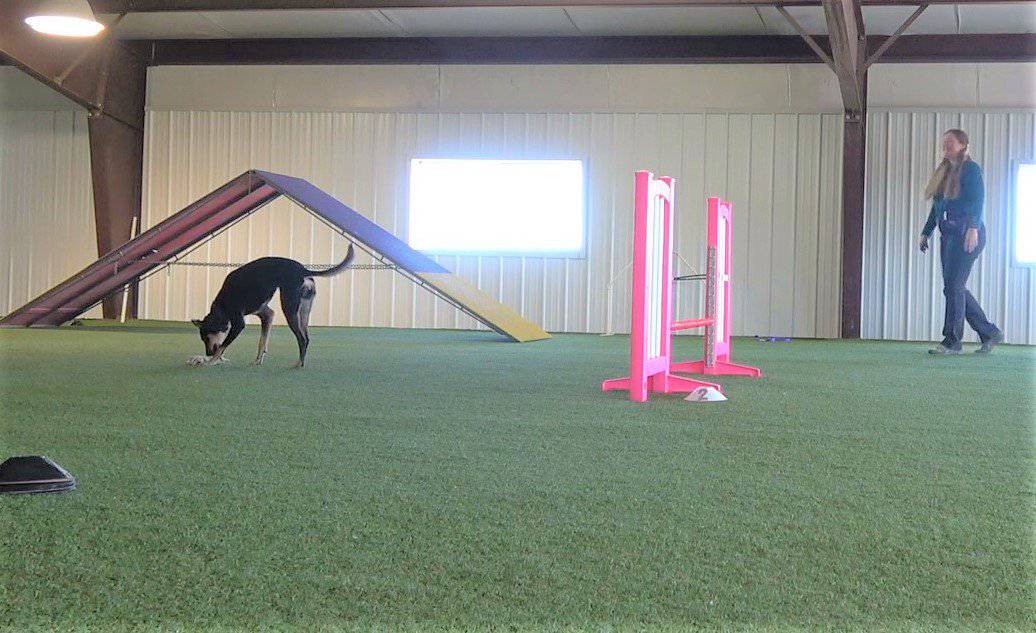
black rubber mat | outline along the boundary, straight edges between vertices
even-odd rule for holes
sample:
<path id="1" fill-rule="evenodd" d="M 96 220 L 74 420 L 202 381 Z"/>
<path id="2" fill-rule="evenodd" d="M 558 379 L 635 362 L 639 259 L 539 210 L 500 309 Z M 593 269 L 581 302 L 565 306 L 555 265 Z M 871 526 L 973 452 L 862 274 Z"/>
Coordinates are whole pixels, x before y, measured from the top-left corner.
<path id="1" fill-rule="evenodd" d="M 35 493 L 64 491 L 73 489 L 76 484 L 75 478 L 67 471 L 48 457 L 42 456 L 20 456 L 7 459 L 0 466 L 0 494 Z"/>

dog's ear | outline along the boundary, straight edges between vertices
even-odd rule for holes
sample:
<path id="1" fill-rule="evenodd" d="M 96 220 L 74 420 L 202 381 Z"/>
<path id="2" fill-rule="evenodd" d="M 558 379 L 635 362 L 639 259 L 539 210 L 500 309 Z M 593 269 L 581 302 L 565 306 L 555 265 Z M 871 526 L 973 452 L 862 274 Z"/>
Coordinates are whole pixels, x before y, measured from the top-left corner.
<path id="1" fill-rule="evenodd" d="M 201 327 L 203 322 L 201 320 L 193 319 L 191 321 L 195 326 L 200 328 Z"/>

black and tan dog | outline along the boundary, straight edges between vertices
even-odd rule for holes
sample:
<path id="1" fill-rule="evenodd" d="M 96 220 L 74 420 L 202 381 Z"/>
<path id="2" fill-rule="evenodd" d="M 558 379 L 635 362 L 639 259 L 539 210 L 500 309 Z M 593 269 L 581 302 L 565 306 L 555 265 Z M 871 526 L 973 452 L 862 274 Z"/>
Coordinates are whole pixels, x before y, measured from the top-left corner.
<path id="1" fill-rule="evenodd" d="M 325 271 L 312 271 L 292 259 L 273 257 L 260 258 L 232 271 L 227 277 L 213 302 L 209 313 L 201 320 L 192 321 L 199 329 L 207 356 L 192 356 L 187 363 L 194 365 L 211 365 L 225 361 L 223 354 L 245 327 L 244 316 L 253 314 L 259 317 L 262 327 L 258 355 L 253 364 L 261 364 L 266 356 L 269 336 L 274 312 L 268 305 L 276 290 L 280 291 L 281 306 L 288 324 L 298 341 L 299 359 L 295 366 L 303 368 L 309 343 L 308 322 L 316 292 L 313 277 L 335 275 L 347 267 L 353 259 L 355 249 L 350 245 L 344 261 Z"/>

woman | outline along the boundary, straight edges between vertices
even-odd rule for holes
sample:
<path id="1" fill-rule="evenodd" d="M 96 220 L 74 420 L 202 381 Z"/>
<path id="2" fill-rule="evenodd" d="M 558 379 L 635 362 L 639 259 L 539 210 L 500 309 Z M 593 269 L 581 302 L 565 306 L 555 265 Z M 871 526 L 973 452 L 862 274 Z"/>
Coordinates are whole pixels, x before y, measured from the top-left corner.
<path id="1" fill-rule="evenodd" d="M 940 231 L 940 252 L 946 304 L 942 343 L 928 352 L 932 354 L 961 354 L 964 319 L 977 332 L 982 343 L 977 353 L 987 353 L 1004 340 L 1001 331 L 989 321 L 981 308 L 966 286 L 972 266 L 984 247 L 986 239 L 983 218 L 984 186 L 981 168 L 972 160 L 967 151 L 969 140 L 966 133 L 958 129 L 951 129 L 944 134 L 942 142 L 944 158 L 932 176 L 925 190 L 926 199 L 933 199 L 933 204 L 920 239 L 920 251 L 927 252 L 931 235 L 937 223 Z"/>

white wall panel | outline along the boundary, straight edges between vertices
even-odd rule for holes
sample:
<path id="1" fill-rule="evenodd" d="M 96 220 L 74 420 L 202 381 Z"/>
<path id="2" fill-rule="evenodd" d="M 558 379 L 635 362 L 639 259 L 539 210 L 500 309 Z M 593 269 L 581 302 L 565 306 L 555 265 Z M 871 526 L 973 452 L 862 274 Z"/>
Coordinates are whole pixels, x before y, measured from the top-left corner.
<path id="1" fill-rule="evenodd" d="M 867 338 L 918 340 L 940 340 L 944 308 L 937 236 L 927 256 L 919 253 L 916 244 L 931 204 L 923 200 L 923 188 L 940 157 L 939 148 L 941 132 L 951 128 L 962 128 L 970 134 L 972 156 L 983 168 L 986 186 L 987 247 L 973 269 L 968 286 L 991 320 L 1001 326 L 1009 343 L 1036 344 L 1036 282 L 1032 268 L 1011 266 L 1009 214 L 1011 161 L 1036 159 L 1034 148 L 1034 112 L 979 111 L 872 111 L 868 121 L 868 142 L 864 256 L 863 335 Z M 976 341 L 975 334 L 966 328 L 967 340 Z"/>
<path id="2" fill-rule="evenodd" d="M 961 63 L 891 64 L 875 64 L 868 72 L 868 100 L 871 108 L 901 108 L 907 110 L 925 108 L 957 109 L 980 108 L 985 110 L 1036 107 L 1036 63 L 1031 62 L 973 64 Z"/>
<path id="3" fill-rule="evenodd" d="M 360 113 L 152 111 L 148 113 L 144 200 L 145 226 L 151 226 L 248 168 L 268 169 L 310 179 L 385 228 L 405 238 L 408 159 L 424 155 L 570 157 L 586 160 L 588 181 L 588 243 L 586 258 L 440 257 L 438 261 L 551 331 L 596 332 L 629 330 L 631 257 L 633 170 L 642 167 L 678 177 L 677 251 L 695 270 L 704 270 L 704 196 L 726 196 L 735 203 L 737 309 L 735 327 L 737 333 L 836 337 L 838 314 L 840 116 L 836 115 L 771 115 L 587 113 Z M 318 325 L 472 328 L 475 322 L 391 271 L 351 271 L 331 280 L 320 280 L 312 322 Z M 289 256 L 307 263 L 330 263 L 341 258 L 347 242 L 305 212 L 282 200 L 258 212 L 185 259 L 198 262 L 245 262 L 265 254 Z M 180 320 L 202 316 L 228 269 L 174 265 L 144 282 L 141 308 L 144 317 Z M 704 310 L 700 287 L 686 282 L 678 288 L 678 314 L 691 316 Z M 610 301 L 608 283 L 615 279 Z"/>
<path id="4" fill-rule="evenodd" d="M 696 268 L 704 265 L 704 196 L 721 194 L 735 201 L 737 256 L 735 263 L 737 332 L 837 337 L 840 281 L 841 119 L 837 81 L 822 65 L 598 66 L 160 67 L 149 71 L 149 111 L 146 158 L 145 225 L 152 224 L 245 169 L 261 167 L 308 177 L 401 236 L 405 235 L 407 161 L 414 155 L 444 154 L 578 157 L 587 161 L 589 221 L 586 259 L 447 257 L 440 261 L 553 331 L 598 331 L 628 328 L 632 171 L 643 166 L 679 177 L 676 250 Z M 1013 341 L 1036 342 L 1032 271 L 1009 267 L 1006 214 L 1009 160 L 1033 157 L 1033 64 L 875 65 L 869 78 L 872 107 L 906 108 L 872 114 L 869 126 L 864 307 L 864 334 L 880 338 L 939 338 L 942 302 L 937 256 L 920 258 L 913 247 L 926 207 L 918 198 L 935 158 L 939 131 L 960 125 L 973 134 L 975 154 L 986 169 L 991 246 L 974 272 L 972 287 Z M 85 114 L 12 68 L 0 69 L 0 312 L 12 309 L 96 258 Z M 315 323 L 412 327 L 470 327 L 472 321 L 389 271 L 353 272 L 322 283 Z M 283 202 L 256 214 L 191 256 L 195 261 L 245 261 L 273 252 L 316 263 L 334 262 L 344 251 L 344 241 L 303 212 Z M 147 281 L 142 313 L 159 318 L 183 319 L 203 313 L 227 270 L 178 266 Z M 677 289 L 678 315 L 702 311 L 700 291 L 691 283 Z"/>
<path id="5" fill-rule="evenodd" d="M 743 112 L 762 113 L 841 113 L 841 99 L 836 77 L 823 64 L 621 65 L 381 65 L 315 66 L 162 66 L 149 69 L 147 106 L 150 110 L 395 112 L 564 113 L 624 112 L 629 113 Z"/>
<path id="6" fill-rule="evenodd" d="M 2 82 L 8 103 L 47 108 L 27 110 L 0 109 L 0 315 L 14 310 L 78 271 L 97 258 L 92 195 L 86 113 L 61 103 L 46 95 L 44 102 L 38 102 L 36 83 L 25 76 L 4 75 Z M 85 316 L 100 317 L 98 307 L 88 312 Z"/>

